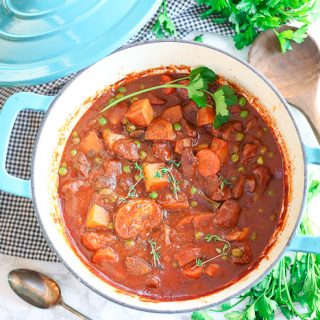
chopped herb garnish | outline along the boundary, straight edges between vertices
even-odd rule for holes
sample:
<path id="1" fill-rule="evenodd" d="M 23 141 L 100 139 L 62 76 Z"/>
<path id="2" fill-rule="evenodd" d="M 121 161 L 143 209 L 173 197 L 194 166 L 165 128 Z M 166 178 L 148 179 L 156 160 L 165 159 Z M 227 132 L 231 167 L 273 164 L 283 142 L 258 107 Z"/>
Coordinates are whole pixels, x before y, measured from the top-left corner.
<path id="1" fill-rule="evenodd" d="M 180 191 L 179 181 L 177 181 L 172 172 L 172 168 L 161 167 L 156 173 L 155 176 L 157 178 L 161 178 L 165 176 L 167 173 L 169 183 L 172 185 L 172 191 L 174 195 L 176 200 L 178 200 L 177 195 L 178 191 L 179 193 Z"/>
<path id="2" fill-rule="evenodd" d="M 223 243 L 223 245 L 222 249 L 220 248 L 216 248 L 218 255 L 215 256 L 203 261 L 199 258 L 195 261 L 197 262 L 193 268 L 194 268 L 198 266 L 198 259 L 201 263 L 200 266 L 202 266 L 207 263 L 212 261 L 220 257 L 229 255 L 230 253 L 231 248 L 231 244 L 227 241 L 226 240 L 221 238 L 220 236 L 211 234 L 207 234 L 204 238 L 205 242 L 209 242 L 213 240 L 215 242 L 219 242 Z"/>
<path id="3" fill-rule="evenodd" d="M 153 259 L 153 263 L 155 267 L 159 266 L 160 264 L 160 254 L 159 250 L 161 249 L 161 246 L 158 246 L 157 248 L 157 243 L 151 239 L 148 239 L 148 243 L 150 244 L 151 249 L 150 254 L 152 255 Z"/>
<path id="4" fill-rule="evenodd" d="M 196 261 L 196 266 L 200 267 L 200 265 L 201 267 L 203 263 L 201 259 L 201 258 L 197 258 Z"/>
<path id="5" fill-rule="evenodd" d="M 225 186 L 230 186 L 232 185 L 231 181 L 230 181 L 226 178 L 221 177 L 223 176 L 219 176 L 219 180 L 221 181 L 220 184 L 220 190 L 224 190 Z"/>
<path id="6" fill-rule="evenodd" d="M 124 202 L 130 198 L 134 198 L 136 196 L 137 192 L 135 188 L 140 182 L 140 181 L 144 179 L 143 170 L 141 166 L 136 162 L 134 165 L 134 168 L 140 172 L 138 173 L 140 174 L 136 175 L 136 181 L 134 185 L 130 186 L 126 197 L 124 198 L 120 198 L 119 201 L 120 204 Z"/>

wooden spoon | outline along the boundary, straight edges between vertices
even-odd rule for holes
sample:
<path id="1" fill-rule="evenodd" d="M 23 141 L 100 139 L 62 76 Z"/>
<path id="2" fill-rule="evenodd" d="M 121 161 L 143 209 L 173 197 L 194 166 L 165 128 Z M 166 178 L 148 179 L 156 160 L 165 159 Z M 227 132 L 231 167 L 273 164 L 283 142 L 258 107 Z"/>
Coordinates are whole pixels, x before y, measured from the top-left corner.
<path id="1" fill-rule="evenodd" d="M 319 93 L 320 65 L 320 51 L 314 39 L 308 36 L 302 44 L 292 43 L 293 51 L 288 51 L 284 54 L 281 52 L 279 42 L 274 32 L 270 30 L 259 35 L 253 44 L 249 52 L 249 62 L 271 80 L 286 99 L 290 103 L 300 110 L 306 117 L 313 129 L 319 143 L 320 143 L 320 116 Z M 287 26 L 279 29 L 281 31 L 288 29 L 296 30 L 296 28 Z"/>

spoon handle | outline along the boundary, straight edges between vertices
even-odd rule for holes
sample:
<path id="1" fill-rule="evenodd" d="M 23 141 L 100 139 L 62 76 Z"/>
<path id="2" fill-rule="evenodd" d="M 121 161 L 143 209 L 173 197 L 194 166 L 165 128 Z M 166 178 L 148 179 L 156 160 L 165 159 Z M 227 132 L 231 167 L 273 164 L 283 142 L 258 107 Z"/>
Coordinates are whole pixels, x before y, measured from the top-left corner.
<path id="1" fill-rule="evenodd" d="M 92 320 L 92 319 L 84 315 L 78 311 L 73 308 L 62 301 L 60 301 L 59 304 L 63 307 L 68 310 L 72 313 L 79 317 L 80 319 L 87 320 Z"/>

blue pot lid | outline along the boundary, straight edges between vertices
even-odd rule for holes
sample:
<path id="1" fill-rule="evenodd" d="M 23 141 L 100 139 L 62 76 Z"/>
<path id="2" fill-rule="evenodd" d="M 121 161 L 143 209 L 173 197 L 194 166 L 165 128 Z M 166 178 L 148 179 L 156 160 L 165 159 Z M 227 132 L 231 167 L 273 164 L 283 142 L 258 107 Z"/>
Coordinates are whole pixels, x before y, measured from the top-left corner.
<path id="1" fill-rule="evenodd" d="M 5 86 L 16 85 L 32 85 L 51 81 L 82 69 L 92 64 L 121 46 L 143 26 L 149 20 L 159 7 L 162 0 L 17 0 L 2 0 L 0 6 L 0 85 Z"/>

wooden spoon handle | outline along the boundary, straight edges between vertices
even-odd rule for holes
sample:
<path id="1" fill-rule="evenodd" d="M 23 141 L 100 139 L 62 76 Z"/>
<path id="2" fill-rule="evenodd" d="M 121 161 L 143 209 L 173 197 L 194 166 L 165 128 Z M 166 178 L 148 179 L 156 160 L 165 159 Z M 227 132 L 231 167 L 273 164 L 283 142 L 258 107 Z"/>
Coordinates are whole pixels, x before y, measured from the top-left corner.
<path id="1" fill-rule="evenodd" d="M 320 144 L 320 103 L 317 108 L 317 106 L 315 106 L 312 108 L 304 108 L 306 109 L 299 108 L 304 114 L 306 117 L 313 130 L 313 132 L 315 135 L 319 144 Z"/>

